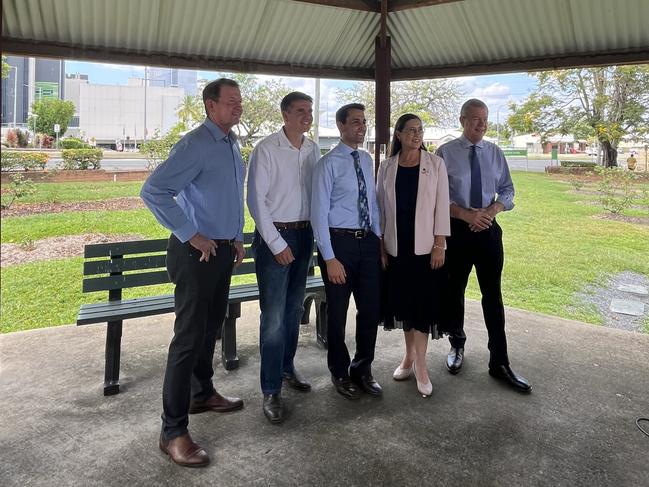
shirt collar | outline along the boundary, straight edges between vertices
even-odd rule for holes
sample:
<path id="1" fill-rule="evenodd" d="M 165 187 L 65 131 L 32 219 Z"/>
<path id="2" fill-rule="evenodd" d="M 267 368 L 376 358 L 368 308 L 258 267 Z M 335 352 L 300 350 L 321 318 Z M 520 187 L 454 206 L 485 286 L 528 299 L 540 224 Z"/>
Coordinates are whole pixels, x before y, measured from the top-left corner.
<path id="1" fill-rule="evenodd" d="M 469 148 L 474 145 L 482 149 L 484 145 L 484 139 L 482 139 L 477 143 L 475 144 L 466 138 L 464 134 L 462 134 L 459 138 L 462 142 L 464 147 Z"/>
<path id="2" fill-rule="evenodd" d="M 280 147 L 287 147 L 292 148 L 297 150 L 297 148 L 292 145 L 292 144 L 286 135 L 284 131 L 284 130 L 283 126 L 278 132 L 278 136 L 279 144 Z M 302 145 L 303 147 L 307 140 L 307 138 L 303 133 Z"/>
<path id="3" fill-rule="evenodd" d="M 228 134 L 225 134 L 220 127 L 219 127 L 212 121 L 207 116 L 203 124 L 208 130 L 212 135 L 216 141 L 218 141 L 224 138 L 230 138 L 230 142 L 235 140 L 233 132 L 230 130 Z"/>
<path id="4" fill-rule="evenodd" d="M 356 151 L 360 154 L 360 150 L 359 149 L 355 149 L 351 147 L 346 144 L 341 140 L 340 139 L 338 146 L 337 145 L 338 150 L 350 156 L 351 152 Z"/>

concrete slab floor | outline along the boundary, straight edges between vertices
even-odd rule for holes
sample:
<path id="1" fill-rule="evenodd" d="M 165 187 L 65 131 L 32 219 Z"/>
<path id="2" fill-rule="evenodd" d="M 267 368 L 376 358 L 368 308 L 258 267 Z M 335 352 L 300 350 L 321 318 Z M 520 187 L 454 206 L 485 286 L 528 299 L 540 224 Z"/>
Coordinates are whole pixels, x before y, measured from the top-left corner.
<path id="1" fill-rule="evenodd" d="M 284 392 L 289 415 L 282 426 L 269 425 L 262 413 L 258 381 L 258 306 L 254 303 L 243 306 L 238 335 L 241 368 L 229 373 L 216 363 L 215 384 L 222 393 L 244 397 L 244 411 L 222 415 L 211 413 L 190 416 L 190 432 L 211 454 L 212 465 L 197 471 L 176 466 L 157 449 L 162 376 L 173 323 L 172 315 L 129 321 L 124 326 L 122 365 L 123 393 L 108 398 L 101 395 L 105 325 L 59 327 L 0 336 L 0 483 L 3 487 L 33 485 L 63 486 L 67 485 L 136 486 L 162 485 L 283 486 L 375 485 L 534 486 L 649 486 L 649 439 L 635 427 L 635 418 L 649 416 L 649 336 L 606 328 L 511 309 L 507 309 L 510 356 L 514 369 L 533 382 L 532 395 L 520 395 L 487 376 L 486 332 L 478 303 L 468 302 L 466 364 L 461 374 L 452 377 L 444 368 L 447 340 L 432 341 L 429 348 L 429 372 L 436 391 L 429 400 L 418 396 L 414 380 L 397 383 L 390 378 L 403 353 L 402 332 L 380 330 L 373 372 L 384 388 L 384 398 L 364 397 L 355 403 L 338 395 L 330 384 L 325 352 L 316 345 L 312 324 L 302 328 L 296 365 L 313 384 L 312 393 Z M 348 343 L 353 351 L 353 308 L 348 317 Z"/>

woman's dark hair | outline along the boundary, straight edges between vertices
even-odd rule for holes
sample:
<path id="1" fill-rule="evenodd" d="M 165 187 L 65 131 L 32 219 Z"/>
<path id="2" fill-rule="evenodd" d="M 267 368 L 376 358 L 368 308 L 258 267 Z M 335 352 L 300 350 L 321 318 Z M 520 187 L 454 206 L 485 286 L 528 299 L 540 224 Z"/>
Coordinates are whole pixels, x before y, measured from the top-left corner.
<path id="1" fill-rule="evenodd" d="M 413 119 L 419 120 L 421 123 L 421 119 L 416 115 L 408 113 L 403 115 L 399 117 L 395 124 L 393 137 L 390 146 L 390 151 L 389 157 L 393 156 L 397 154 L 401 151 L 402 146 L 401 142 L 398 138 L 396 132 L 402 132 L 407 122 Z M 422 140 L 421 150 L 427 150 Z"/>

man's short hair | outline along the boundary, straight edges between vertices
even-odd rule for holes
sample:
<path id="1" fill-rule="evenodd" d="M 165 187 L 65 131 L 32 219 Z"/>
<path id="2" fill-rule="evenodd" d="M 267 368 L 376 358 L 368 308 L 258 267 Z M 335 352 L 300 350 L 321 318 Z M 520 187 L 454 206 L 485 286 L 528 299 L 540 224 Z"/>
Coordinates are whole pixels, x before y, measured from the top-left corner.
<path id="1" fill-rule="evenodd" d="M 282 99 L 280 104 L 280 108 L 282 112 L 288 112 L 292 104 L 297 101 L 305 101 L 313 103 L 313 98 L 305 93 L 295 91 L 288 94 Z"/>
<path id="2" fill-rule="evenodd" d="M 460 114 L 462 117 L 466 117 L 468 113 L 470 107 L 485 108 L 488 113 L 488 108 L 486 104 L 482 101 L 478 99 L 469 99 L 462 105 L 461 109 Z"/>
<path id="3" fill-rule="evenodd" d="M 336 113 L 336 122 L 341 122 L 339 123 L 345 124 L 350 111 L 355 109 L 365 111 L 365 105 L 358 103 L 353 103 L 342 106 L 338 109 Z"/>
<path id="4" fill-rule="evenodd" d="M 234 80 L 226 78 L 220 78 L 210 82 L 204 87 L 202 94 L 203 102 L 204 103 L 206 112 L 207 112 L 207 108 L 206 103 L 208 99 L 213 101 L 218 102 L 222 86 L 229 86 L 235 88 L 239 88 L 239 84 Z"/>

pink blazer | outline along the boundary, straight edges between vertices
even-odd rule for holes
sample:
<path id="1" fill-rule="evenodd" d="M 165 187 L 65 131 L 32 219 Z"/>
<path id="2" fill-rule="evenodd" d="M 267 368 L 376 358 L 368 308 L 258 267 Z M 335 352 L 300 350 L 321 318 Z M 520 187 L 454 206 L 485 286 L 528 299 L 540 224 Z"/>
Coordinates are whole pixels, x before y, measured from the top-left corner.
<path id="1" fill-rule="evenodd" d="M 420 166 L 415 221 L 415 254 L 420 255 L 431 253 L 435 235 L 450 236 L 450 215 L 448 181 L 445 164 L 442 158 L 428 152 L 420 150 Z M 381 163 L 377 177 L 377 195 L 381 218 L 381 229 L 383 233 L 384 245 L 387 253 L 393 256 L 397 255 L 396 197 L 395 186 L 398 163 L 398 154 L 385 160 Z"/>

